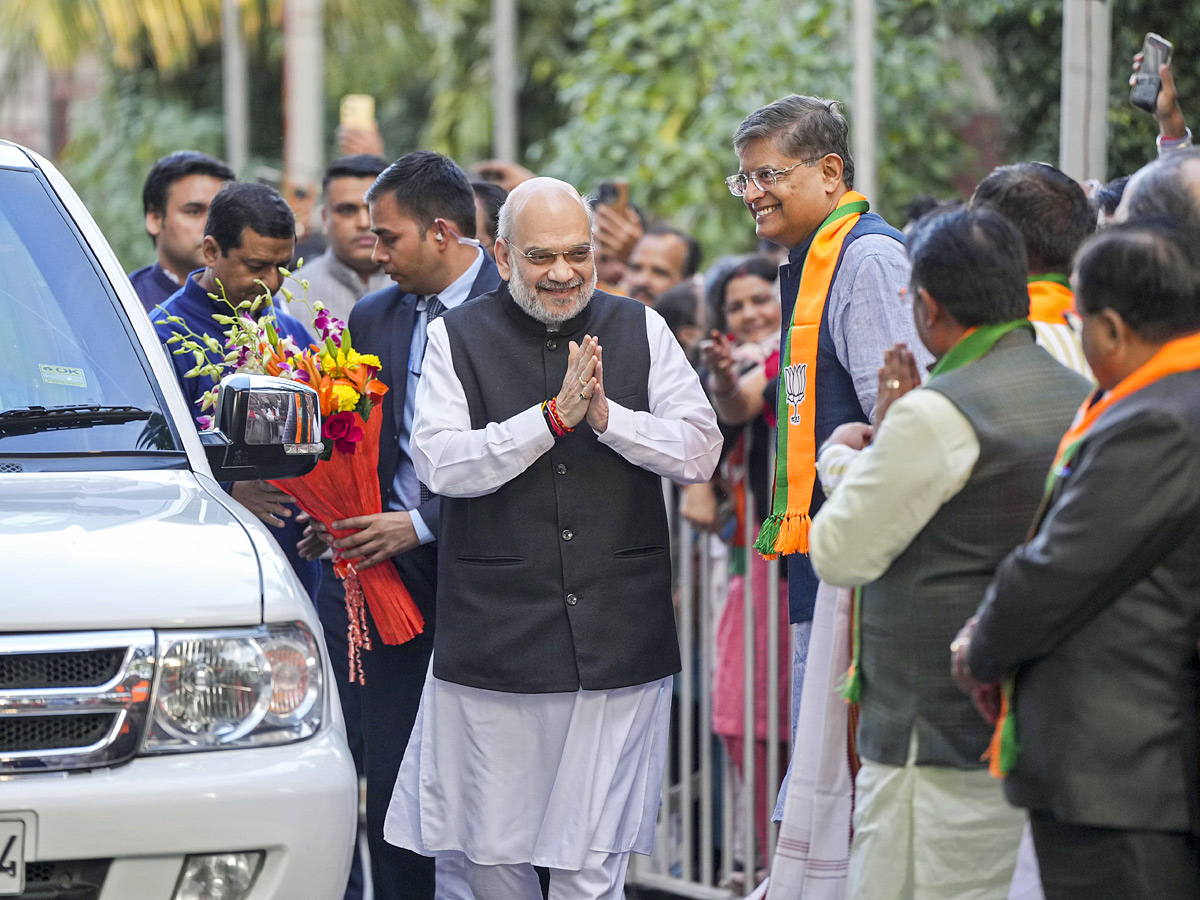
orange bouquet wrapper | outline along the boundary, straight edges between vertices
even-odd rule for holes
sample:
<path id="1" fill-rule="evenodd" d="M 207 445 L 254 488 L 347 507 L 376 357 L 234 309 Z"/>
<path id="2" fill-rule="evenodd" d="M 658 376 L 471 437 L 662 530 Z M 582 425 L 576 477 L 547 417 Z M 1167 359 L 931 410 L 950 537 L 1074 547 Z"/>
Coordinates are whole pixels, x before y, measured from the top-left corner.
<path id="1" fill-rule="evenodd" d="M 337 539 L 350 534 L 352 530 L 333 530 L 332 521 L 382 512 L 377 473 L 381 422 L 385 410 L 376 407 L 365 420 L 355 414 L 362 424 L 363 437 L 352 454 L 335 449 L 329 460 L 320 461 L 312 472 L 299 478 L 275 480 L 270 483 L 292 496 L 303 511 L 322 523 Z M 361 654 L 371 647 L 365 616 L 364 599 L 379 635 L 385 644 L 402 644 L 424 631 L 423 616 L 390 560 L 359 572 L 335 547 L 335 570 L 345 585 L 349 630 L 350 679 L 364 683 Z"/>

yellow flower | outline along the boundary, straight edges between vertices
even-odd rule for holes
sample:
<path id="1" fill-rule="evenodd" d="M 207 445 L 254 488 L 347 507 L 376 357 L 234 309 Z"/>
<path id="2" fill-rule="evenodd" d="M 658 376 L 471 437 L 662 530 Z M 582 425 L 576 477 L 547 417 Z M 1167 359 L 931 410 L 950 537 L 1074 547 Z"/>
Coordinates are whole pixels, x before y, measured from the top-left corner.
<path id="1" fill-rule="evenodd" d="M 353 387 L 343 384 L 335 384 L 333 387 L 334 396 L 337 402 L 337 407 L 339 412 L 354 410 L 358 404 L 360 399 L 360 394 Z"/>

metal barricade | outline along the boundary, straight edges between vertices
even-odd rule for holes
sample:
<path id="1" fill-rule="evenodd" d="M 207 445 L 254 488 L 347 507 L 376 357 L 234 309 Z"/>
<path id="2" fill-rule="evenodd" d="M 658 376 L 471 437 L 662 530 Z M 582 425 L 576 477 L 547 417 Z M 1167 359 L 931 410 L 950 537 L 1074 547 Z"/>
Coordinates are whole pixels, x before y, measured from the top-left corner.
<path id="1" fill-rule="evenodd" d="M 770 865 L 778 828 L 769 822 L 762 842 L 756 824 L 756 781 L 766 777 L 768 819 L 775 802 L 775 788 L 788 761 L 780 751 L 779 686 L 781 646 L 789 651 L 784 658 L 791 684 L 790 633 L 779 635 L 779 562 L 767 564 L 766 752 L 765 772 L 756 771 L 757 686 L 755 677 L 757 600 L 749 557 L 757 530 L 752 489 L 745 483 L 746 508 L 744 535 L 747 557 L 743 594 L 743 689 L 742 782 L 739 799 L 735 799 L 736 768 L 713 731 L 713 698 L 716 619 L 728 599 L 726 581 L 714 571 L 716 565 L 729 565 L 715 536 L 697 531 L 680 514 L 679 494 L 671 483 L 664 480 L 676 570 L 676 609 L 682 664 L 673 699 L 673 722 L 653 856 L 632 855 L 626 883 L 702 900 L 729 900 L 751 892 L 757 884 L 756 870 Z M 735 868 L 735 856 L 741 859 L 744 873 L 739 880 Z M 744 432 L 747 458 L 751 436 L 749 427 Z"/>

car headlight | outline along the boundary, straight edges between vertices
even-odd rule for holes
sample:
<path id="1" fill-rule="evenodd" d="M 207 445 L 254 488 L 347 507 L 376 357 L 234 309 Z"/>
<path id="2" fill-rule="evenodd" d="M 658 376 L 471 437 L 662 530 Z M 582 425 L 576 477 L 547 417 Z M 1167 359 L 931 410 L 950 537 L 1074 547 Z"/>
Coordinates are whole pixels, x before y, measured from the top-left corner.
<path id="1" fill-rule="evenodd" d="M 158 673 L 152 697 L 151 726 L 142 752 L 161 753 L 264 745 L 302 740 L 318 732 L 323 714 L 323 672 L 318 642 L 302 622 L 253 628 L 158 633 Z"/>

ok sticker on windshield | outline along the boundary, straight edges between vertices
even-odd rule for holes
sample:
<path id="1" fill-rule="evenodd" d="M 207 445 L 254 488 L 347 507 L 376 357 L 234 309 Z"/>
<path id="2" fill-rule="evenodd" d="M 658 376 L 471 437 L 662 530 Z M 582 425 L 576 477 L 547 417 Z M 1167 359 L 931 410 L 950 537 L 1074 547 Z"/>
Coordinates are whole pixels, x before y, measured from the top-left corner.
<path id="1" fill-rule="evenodd" d="M 44 383 L 86 388 L 87 384 L 84 370 L 77 368 L 56 365 L 40 364 L 39 369 Z"/>

